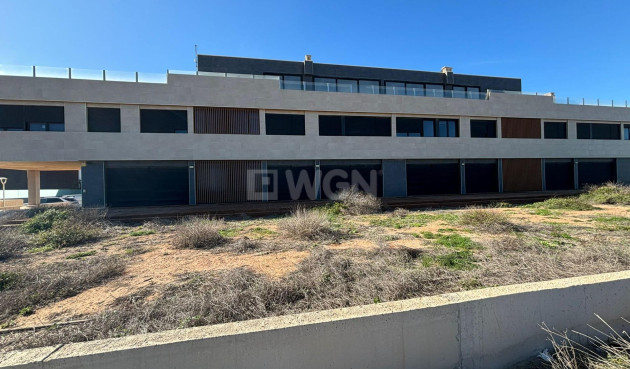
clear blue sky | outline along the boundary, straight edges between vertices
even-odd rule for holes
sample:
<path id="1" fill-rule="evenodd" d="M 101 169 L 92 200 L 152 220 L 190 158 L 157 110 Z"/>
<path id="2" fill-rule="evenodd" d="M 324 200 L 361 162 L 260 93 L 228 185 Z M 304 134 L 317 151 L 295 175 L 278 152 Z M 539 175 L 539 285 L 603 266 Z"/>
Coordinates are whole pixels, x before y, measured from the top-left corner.
<path id="1" fill-rule="evenodd" d="M 194 44 L 199 44 L 199 53 L 302 61 L 304 54 L 312 54 L 315 62 L 438 71 L 444 65 L 452 66 L 456 73 L 522 77 L 524 91 L 555 92 L 559 96 L 630 100 L 630 1 L 585 0 L 561 1 L 552 0 L 370 1 L 317 0 L 305 1 L 256 1 L 224 0 L 220 1 L 122 0 L 94 1 L 34 0 L 0 0 L 0 64 L 35 65 L 150 72 L 162 72 L 168 69 L 194 70 Z"/>

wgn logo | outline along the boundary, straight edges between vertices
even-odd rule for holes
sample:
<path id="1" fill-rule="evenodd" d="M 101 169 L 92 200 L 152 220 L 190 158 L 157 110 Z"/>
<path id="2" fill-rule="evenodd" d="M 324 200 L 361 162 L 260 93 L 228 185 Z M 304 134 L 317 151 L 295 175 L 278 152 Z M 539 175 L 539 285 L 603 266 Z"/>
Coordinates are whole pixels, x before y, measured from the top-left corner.
<path id="1" fill-rule="evenodd" d="M 334 169 L 327 171 L 320 182 L 321 171 L 317 170 L 314 175 L 306 170 L 300 170 L 298 174 L 288 169 L 282 172 L 275 170 L 247 170 L 247 200 L 251 201 L 258 200 L 279 200 L 281 192 L 283 200 L 288 197 L 292 201 L 307 198 L 311 200 L 322 198 L 335 199 L 339 191 L 355 185 L 360 191 L 377 195 L 378 187 L 378 170 L 371 170 L 367 173 L 362 173 L 357 170 Z"/>

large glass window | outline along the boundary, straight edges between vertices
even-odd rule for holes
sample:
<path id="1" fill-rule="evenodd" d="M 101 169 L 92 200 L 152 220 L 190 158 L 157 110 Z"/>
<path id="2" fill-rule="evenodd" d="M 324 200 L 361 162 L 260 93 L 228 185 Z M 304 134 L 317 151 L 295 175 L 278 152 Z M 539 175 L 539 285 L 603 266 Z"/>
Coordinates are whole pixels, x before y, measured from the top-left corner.
<path id="1" fill-rule="evenodd" d="M 567 139 L 567 122 L 544 122 L 544 139 Z"/>
<path id="2" fill-rule="evenodd" d="M 380 92 L 379 87 L 379 83 L 378 81 L 366 80 L 359 80 L 359 92 L 361 93 L 374 94 L 379 94 Z"/>
<path id="3" fill-rule="evenodd" d="M 423 136 L 426 137 L 433 137 L 435 136 L 435 132 L 434 125 L 435 124 L 434 120 L 424 120 L 423 123 Z"/>
<path id="4" fill-rule="evenodd" d="M 624 140 L 630 140 L 630 125 L 624 125 Z"/>
<path id="5" fill-rule="evenodd" d="M 386 84 L 386 94 L 393 95 L 404 95 L 406 94 L 405 83 L 403 82 L 397 82 L 387 81 Z"/>
<path id="6" fill-rule="evenodd" d="M 302 77 L 300 76 L 284 75 L 285 76 L 281 76 L 283 85 L 283 89 L 294 90 L 302 90 Z"/>
<path id="7" fill-rule="evenodd" d="M 105 108 L 87 107 L 88 123 L 88 132 L 121 132 L 121 125 L 120 108 Z"/>
<path id="8" fill-rule="evenodd" d="M 592 139 L 613 140 L 617 140 L 621 138 L 620 128 L 620 124 L 612 124 L 590 123 L 577 123 L 577 129 L 578 139 Z"/>
<path id="9" fill-rule="evenodd" d="M 332 78 L 320 78 L 316 77 L 314 80 L 315 84 L 315 91 L 321 91 L 336 92 L 337 88 L 336 79 Z"/>
<path id="10" fill-rule="evenodd" d="M 412 118 L 398 117 L 396 120 L 396 135 L 400 137 L 422 137 L 422 119 L 418 118 Z"/>
<path id="11" fill-rule="evenodd" d="M 425 94 L 424 88 L 424 84 L 412 83 L 407 83 L 406 86 L 406 91 L 407 95 L 414 96 L 424 96 Z"/>
<path id="12" fill-rule="evenodd" d="M 358 91 L 358 82 L 355 80 L 342 79 L 338 79 L 337 82 L 337 91 L 340 92 L 353 93 L 357 93 Z"/>
<path id="13" fill-rule="evenodd" d="M 320 136 L 391 136 L 391 118 L 387 117 L 353 116 L 337 116 L 319 115 L 319 132 Z"/>
<path id="14" fill-rule="evenodd" d="M 426 96 L 433 97 L 443 97 L 444 95 L 444 89 L 443 85 L 431 84 L 427 84 L 426 87 Z"/>
<path id="15" fill-rule="evenodd" d="M 497 128 L 496 130 L 497 125 L 495 120 L 470 120 L 471 132 L 471 137 L 478 138 L 497 138 Z"/>
<path id="16" fill-rule="evenodd" d="M 453 97 L 456 98 L 465 98 L 466 96 L 466 87 L 457 86 L 453 86 Z"/>
<path id="17" fill-rule="evenodd" d="M 305 115 L 289 114 L 271 114 L 269 113 L 265 115 L 266 135 L 305 135 Z"/>
<path id="18" fill-rule="evenodd" d="M 60 106 L 4 105 L 0 105 L 0 131 L 23 131 L 27 130 L 38 131 L 64 131 L 64 108 Z"/>
<path id="19" fill-rule="evenodd" d="M 140 115 L 141 133 L 187 133 L 187 110 L 173 110 L 151 109 L 140 109 Z"/>

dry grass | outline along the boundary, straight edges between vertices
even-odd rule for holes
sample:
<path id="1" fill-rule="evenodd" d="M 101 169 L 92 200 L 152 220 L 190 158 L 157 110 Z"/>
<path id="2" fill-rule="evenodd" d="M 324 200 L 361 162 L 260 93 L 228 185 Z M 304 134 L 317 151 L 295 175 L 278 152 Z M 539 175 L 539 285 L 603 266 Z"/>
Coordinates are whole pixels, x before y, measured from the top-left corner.
<path id="1" fill-rule="evenodd" d="M 355 215 L 372 214 L 380 212 L 382 207 L 381 200 L 372 194 L 364 192 L 358 190 L 356 186 L 352 186 L 338 192 L 335 199 L 341 203 L 341 210 L 344 214 Z"/>
<path id="2" fill-rule="evenodd" d="M 487 232 L 498 233 L 512 231 L 517 228 L 511 221 L 510 223 L 508 216 L 496 210 L 480 208 L 470 208 L 470 209 L 462 213 L 460 217 L 460 221 L 462 225 L 469 226 L 481 231 Z"/>
<path id="3" fill-rule="evenodd" d="M 333 238 L 335 233 L 333 230 L 332 225 L 326 213 L 318 209 L 311 209 L 297 208 L 287 217 L 281 220 L 278 224 L 278 229 L 285 237 L 304 240 L 317 240 Z"/>
<path id="4" fill-rule="evenodd" d="M 608 332 L 593 328 L 595 334 L 589 335 L 580 332 L 570 331 L 572 332 L 554 330 L 543 324 L 543 328 L 549 335 L 554 350 L 549 365 L 552 369 L 625 369 L 630 368 L 630 337 L 626 331 L 619 333 L 598 316 L 597 316 L 604 324 Z M 624 319 L 626 323 L 630 322 Z"/>
<path id="5" fill-rule="evenodd" d="M 20 252 L 28 248 L 29 246 L 29 241 L 28 237 L 23 234 L 16 229 L 8 228 L 4 228 L 0 226 L 0 262 L 20 254 Z"/>
<path id="6" fill-rule="evenodd" d="M 219 233 L 225 226 L 225 222 L 221 220 L 202 218 L 192 218 L 183 221 L 175 228 L 175 236 L 173 240 L 173 246 L 177 248 L 188 249 L 205 249 L 214 248 L 226 244 L 228 240 Z"/>
<path id="7" fill-rule="evenodd" d="M 94 257 L 94 258 L 42 265 L 36 268 L 25 270 L 21 269 L 11 270 L 6 269 L 0 272 L 4 281 L 3 286 L 0 290 L 0 322 L 6 322 L 25 308 L 37 309 L 39 307 L 56 300 L 67 298 L 113 278 L 121 275 L 125 267 L 124 261 L 118 257 Z"/>

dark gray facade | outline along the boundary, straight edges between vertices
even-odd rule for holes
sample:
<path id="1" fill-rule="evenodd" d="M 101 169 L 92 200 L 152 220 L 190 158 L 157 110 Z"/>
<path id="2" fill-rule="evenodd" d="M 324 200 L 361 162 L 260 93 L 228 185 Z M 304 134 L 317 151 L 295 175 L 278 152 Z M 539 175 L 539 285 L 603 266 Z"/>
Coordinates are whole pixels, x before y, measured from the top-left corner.
<path id="1" fill-rule="evenodd" d="M 315 78 L 330 78 L 379 81 L 379 86 L 385 86 L 387 82 L 427 83 L 444 85 L 445 90 L 452 90 L 452 86 L 462 86 L 479 87 L 481 91 L 492 90 L 521 91 L 521 79 L 517 78 L 494 77 L 448 73 L 383 68 L 315 63 L 308 60 L 301 62 L 261 59 L 205 55 L 198 55 L 198 72 L 209 72 L 263 75 L 283 75 L 300 76 L 303 82 L 313 82 Z"/>

